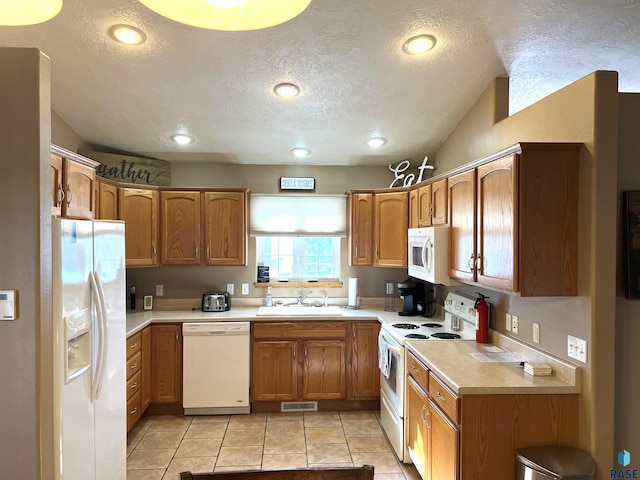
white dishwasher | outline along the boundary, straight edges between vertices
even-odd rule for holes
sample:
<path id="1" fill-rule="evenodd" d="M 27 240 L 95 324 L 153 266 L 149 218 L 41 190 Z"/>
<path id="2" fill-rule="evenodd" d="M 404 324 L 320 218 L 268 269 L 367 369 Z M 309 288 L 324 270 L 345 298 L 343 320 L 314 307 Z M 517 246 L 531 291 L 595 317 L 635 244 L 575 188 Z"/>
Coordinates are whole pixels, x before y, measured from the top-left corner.
<path id="1" fill-rule="evenodd" d="M 250 412 L 249 394 L 250 378 L 250 322 L 200 322 L 200 323 L 183 323 L 183 406 L 185 415 L 200 415 L 246 413 Z"/>

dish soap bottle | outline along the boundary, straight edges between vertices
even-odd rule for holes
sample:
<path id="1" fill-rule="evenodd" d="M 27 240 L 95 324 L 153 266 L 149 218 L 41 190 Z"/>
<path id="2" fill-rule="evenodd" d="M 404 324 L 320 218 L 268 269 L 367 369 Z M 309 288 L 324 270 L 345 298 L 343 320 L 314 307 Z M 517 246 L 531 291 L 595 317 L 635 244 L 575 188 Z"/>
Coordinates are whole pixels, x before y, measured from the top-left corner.
<path id="1" fill-rule="evenodd" d="M 266 295 L 265 304 L 267 307 L 271 307 L 273 304 L 272 298 L 271 287 L 267 287 L 267 291 Z"/>

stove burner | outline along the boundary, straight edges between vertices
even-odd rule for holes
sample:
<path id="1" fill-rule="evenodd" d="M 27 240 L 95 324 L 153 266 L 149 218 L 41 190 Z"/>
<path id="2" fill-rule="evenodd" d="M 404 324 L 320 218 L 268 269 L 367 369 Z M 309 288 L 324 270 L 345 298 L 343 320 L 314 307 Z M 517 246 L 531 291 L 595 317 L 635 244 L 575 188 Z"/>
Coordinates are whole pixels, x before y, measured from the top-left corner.
<path id="1" fill-rule="evenodd" d="M 417 325 L 406 323 L 396 323 L 398 324 L 393 324 L 393 327 L 400 329 L 417 329 L 420 327 Z"/>
<path id="2" fill-rule="evenodd" d="M 434 323 L 426 323 L 421 325 L 424 327 L 431 328 L 442 328 L 442 324 Z"/>
<path id="3" fill-rule="evenodd" d="M 406 338 L 413 339 L 426 339 L 430 338 L 426 335 L 420 334 L 408 334 L 404 337 Z"/>
<path id="4" fill-rule="evenodd" d="M 442 332 L 438 332 L 431 335 L 433 338 L 446 339 L 459 339 L 462 337 L 458 334 Z"/>

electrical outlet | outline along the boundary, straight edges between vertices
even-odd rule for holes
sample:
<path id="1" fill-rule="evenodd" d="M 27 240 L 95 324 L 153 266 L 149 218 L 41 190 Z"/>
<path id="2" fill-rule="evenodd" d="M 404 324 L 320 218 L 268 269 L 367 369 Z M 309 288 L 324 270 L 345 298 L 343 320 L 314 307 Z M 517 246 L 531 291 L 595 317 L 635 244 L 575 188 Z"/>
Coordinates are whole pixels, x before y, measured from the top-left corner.
<path id="1" fill-rule="evenodd" d="M 586 340 L 581 339 L 568 335 L 568 356 L 587 364 L 587 344 Z"/>
<path id="2" fill-rule="evenodd" d="M 248 295 L 249 293 L 249 284 L 247 283 L 242 283 L 242 295 Z"/>
<path id="3" fill-rule="evenodd" d="M 512 332 L 516 334 L 518 333 L 519 321 L 518 316 L 516 315 L 512 315 Z"/>
<path id="4" fill-rule="evenodd" d="M 156 285 L 156 296 L 163 296 L 163 285 Z"/>
<path id="5" fill-rule="evenodd" d="M 506 313 L 505 317 L 506 321 L 506 325 L 505 325 L 507 333 L 508 331 L 509 333 L 512 329 L 512 317 L 510 313 Z"/>
<path id="6" fill-rule="evenodd" d="M 230 295 L 234 295 L 234 284 L 227 284 L 227 291 L 229 294 Z"/>
<path id="7" fill-rule="evenodd" d="M 540 324 L 534 322 L 533 325 L 533 334 L 532 332 L 533 342 L 536 343 L 540 343 Z"/>

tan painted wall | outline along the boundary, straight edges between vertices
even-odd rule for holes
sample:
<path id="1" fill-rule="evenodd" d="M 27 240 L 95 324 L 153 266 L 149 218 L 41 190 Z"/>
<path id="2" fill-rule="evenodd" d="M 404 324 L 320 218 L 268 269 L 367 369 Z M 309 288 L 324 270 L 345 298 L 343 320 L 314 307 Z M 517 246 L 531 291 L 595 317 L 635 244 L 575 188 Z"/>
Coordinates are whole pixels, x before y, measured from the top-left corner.
<path id="1" fill-rule="evenodd" d="M 532 343 L 532 322 L 541 324 L 541 348 L 566 359 L 566 335 L 570 334 L 588 340 L 588 364 L 583 366 L 583 391 L 581 407 L 580 443 L 596 457 L 600 476 L 607 475 L 613 461 L 614 411 L 614 331 L 611 326 L 615 309 L 614 294 L 616 237 L 610 233 L 615 230 L 616 207 L 617 107 L 617 74 L 613 72 L 596 72 L 553 94 L 514 115 L 494 124 L 504 107 L 505 79 L 498 79 L 489 87 L 435 155 L 435 162 L 440 173 L 500 150 L 518 142 L 533 141 L 580 142 L 586 145 L 581 154 L 579 232 L 579 295 L 574 298 L 521 298 L 515 295 L 491 294 L 494 305 L 492 327 L 505 332 L 504 312 L 509 311 L 520 316 L 520 331 L 516 338 Z"/>
<path id="2" fill-rule="evenodd" d="M 51 143 L 64 148 L 73 152 L 77 152 L 81 149 L 85 149 L 89 148 L 87 143 L 80 137 L 77 134 L 55 111 L 51 111 Z"/>
<path id="3" fill-rule="evenodd" d="M 0 321 L 0 478 L 51 479 L 51 412 L 49 408 L 52 393 L 51 372 L 46 369 L 51 363 L 51 268 L 50 195 L 46 193 L 50 187 L 49 147 L 50 143 L 50 73 L 49 60 L 34 49 L 0 49 L 0 143 L 2 150 L 0 161 L 0 203 L 4 207 L 0 212 L 0 289 L 17 289 L 19 297 L 19 318 L 14 321 Z"/>
<path id="4" fill-rule="evenodd" d="M 634 460 L 633 454 L 637 455 L 640 450 L 640 437 L 637 432 L 640 421 L 640 412 L 637 407 L 640 396 L 640 385 L 637 368 L 640 363 L 640 350 L 637 345 L 640 338 L 640 302 L 636 300 L 626 300 L 624 297 L 622 267 L 621 262 L 622 253 L 619 249 L 619 272 L 617 286 L 616 337 L 616 418 L 615 452 L 624 449 L 632 453 L 633 466 L 637 468 L 638 462 Z M 638 168 L 640 155 L 640 137 L 638 130 L 640 123 L 640 94 L 620 94 L 619 111 L 619 126 L 618 199 L 621 200 L 621 192 L 629 190 L 640 190 L 640 169 Z M 619 226 L 619 238 L 622 238 Z M 621 213 L 617 218 L 622 219 Z"/>

